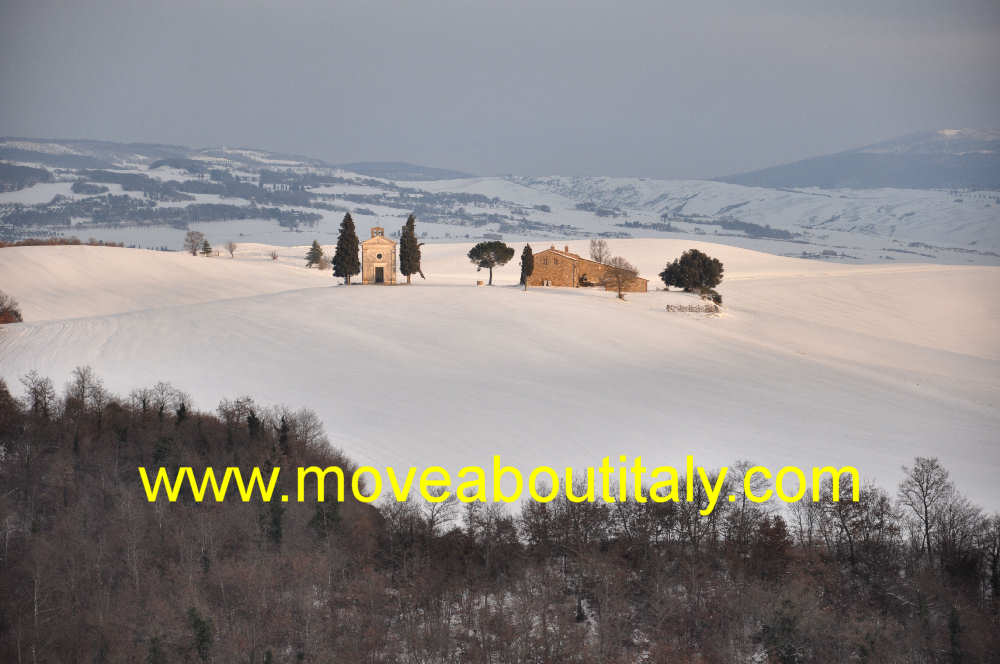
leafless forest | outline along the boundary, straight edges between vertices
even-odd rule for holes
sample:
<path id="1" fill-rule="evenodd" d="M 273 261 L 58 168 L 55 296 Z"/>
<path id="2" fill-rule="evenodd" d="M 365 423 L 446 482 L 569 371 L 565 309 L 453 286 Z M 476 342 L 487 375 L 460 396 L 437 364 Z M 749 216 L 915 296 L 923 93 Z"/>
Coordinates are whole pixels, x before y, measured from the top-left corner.
<path id="1" fill-rule="evenodd" d="M 700 504 L 527 504 L 516 512 L 492 505 L 322 503 L 146 502 L 136 467 L 350 465 L 327 444 L 321 424 L 312 413 L 259 407 L 249 398 L 226 400 L 215 413 L 194 412 L 186 395 L 165 383 L 116 397 L 85 367 L 58 393 L 50 380 L 31 373 L 16 387 L 0 383 L 0 662 L 481 662 L 485 663 L 558 662 L 995 662 L 1000 651 L 1000 517 L 985 514 L 965 499 L 934 460 L 916 459 L 899 488 L 864 487 L 861 502 L 804 504 L 793 510 L 743 500 L 724 502 L 708 517 L 699 516 Z M 294 473 L 284 473 L 282 490 L 293 494 Z"/>

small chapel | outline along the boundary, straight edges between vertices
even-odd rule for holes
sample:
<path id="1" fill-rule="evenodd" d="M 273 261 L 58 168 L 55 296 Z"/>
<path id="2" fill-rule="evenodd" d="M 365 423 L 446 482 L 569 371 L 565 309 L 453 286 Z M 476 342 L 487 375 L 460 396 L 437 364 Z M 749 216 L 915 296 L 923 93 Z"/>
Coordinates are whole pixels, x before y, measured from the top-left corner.
<path id="1" fill-rule="evenodd" d="M 384 237 L 384 227 L 371 227 L 371 238 L 362 242 L 362 284 L 396 284 L 396 242 Z"/>

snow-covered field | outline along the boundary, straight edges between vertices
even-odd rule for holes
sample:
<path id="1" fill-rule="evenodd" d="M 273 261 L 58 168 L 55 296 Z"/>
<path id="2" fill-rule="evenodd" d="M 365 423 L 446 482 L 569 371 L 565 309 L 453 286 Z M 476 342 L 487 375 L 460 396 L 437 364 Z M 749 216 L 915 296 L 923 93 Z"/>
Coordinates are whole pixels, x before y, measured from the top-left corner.
<path id="1" fill-rule="evenodd" d="M 863 475 L 893 490 L 903 465 L 917 455 L 938 455 L 964 491 L 988 509 L 1000 509 L 1000 297 L 1000 267 L 911 264 L 854 266 L 786 258 L 728 246 L 669 239 L 611 240 L 611 249 L 633 261 L 653 286 L 664 263 L 694 245 L 720 258 L 726 265 L 724 315 L 667 313 L 664 304 L 688 301 L 692 296 L 661 291 L 630 295 L 625 303 L 594 289 L 518 289 L 516 260 L 497 271 L 495 288 L 475 287 L 479 275 L 465 257 L 468 244 L 433 244 L 424 246 L 424 279 L 409 287 L 343 287 L 327 273 L 303 269 L 305 247 L 278 247 L 279 261 L 270 260 L 271 246 L 241 244 L 235 259 L 97 247 L 35 247 L 0 249 L 0 287 L 20 300 L 26 323 L 0 327 L 0 376 L 17 392 L 19 377 L 33 368 L 61 383 L 75 366 L 89 363 L 117 393 L 164 379 L 191 393 L 197 407 L 211 410 L 220 399 L 249 393 L 260 402 L 312 407 L 325 422 L 331 440 L 358 461 L 380 465 L 489 465 L 493 453 L 520 467 L 598 464 L 604 455 L 642 455 L 648 465 L 682 465 L 688 452 L 701 464 L 715 466 L 746 458 L 772 467 L 856 464 Z M 570 249 L 585 253 L 585 241 L 576 241 Z"/>

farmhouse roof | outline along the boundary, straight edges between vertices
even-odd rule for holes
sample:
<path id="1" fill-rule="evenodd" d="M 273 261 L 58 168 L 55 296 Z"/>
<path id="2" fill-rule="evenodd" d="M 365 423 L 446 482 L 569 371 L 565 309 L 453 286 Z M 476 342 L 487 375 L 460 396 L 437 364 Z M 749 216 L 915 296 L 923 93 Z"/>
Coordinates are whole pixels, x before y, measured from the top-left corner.
<path id="1" fill-rule="evenodd" d="M 562 250 L 556 249 L 554 245 L 549 248 L 538 252 L 538 254 L 551 253 L 555 254 L 563 258 L 574 261 L 591 263 L 611 267 L 609 264 L 582 257 L 580 255 L 570 252 L 568 245 Z M 648 282 L 648 280 L 636 274 L 635 279 L 637 279 Z"/>

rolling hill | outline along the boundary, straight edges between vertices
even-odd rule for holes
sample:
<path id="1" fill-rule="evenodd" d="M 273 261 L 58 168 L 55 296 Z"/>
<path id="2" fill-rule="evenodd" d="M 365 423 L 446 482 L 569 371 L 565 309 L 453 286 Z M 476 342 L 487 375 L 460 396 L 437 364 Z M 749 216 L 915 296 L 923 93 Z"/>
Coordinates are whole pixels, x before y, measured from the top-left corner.
<path id="1" fill-rule="evenodd" d="M 487 464 L 494 453 L 515 465 L 589 465 L 606 455 L 638 455 L 664 463 L 680 463 L 689 452 L 706 465 L 728 465 L 743 457 L 771 466 L 857 464 L 863 476 L 891 488 L 900 477 L 899 467 L 917 455 L 938 456 L 973 499 L 992 509 L 1000 505 L 995 435 L 1000 426 L 1000 301 L 981 295 L 1000 289 L 1000 268 L 927 265 L 850 266 L 779 257 L 729 246 L 669 239 L 612 240 L 612 250 L 634 261 L 652 280 L 666 261 L 693 245 L 719 257 L 726 264 L 724 315 L 667 313 L 664 304 L 691 301 L 692 295 L 661 291 L 630 295 L 625 303 L 591 289 L 518 289 L 516 265 L 497 270 L 498 286 L 477 288 L 465 244 L 425 245 L 425 279 L 410 287 L 342 287 L 326 273 L 302 268 L 305 247 L 279 247 L 279 261 L 269 259 L 271 246 L 244 244 L 233 259 L 103 247 L 33 247 L 0 249 L 0 284 L 20 300 L 26 322 L 0 327 L 0 377 L 16 390 L 21 376 L 33 368 L 61 383 L 76 365 L 90 364 L 117 393 L 164 379 L 191 391 L 196 407 L 210 410 L 220 399 L 249 393 L 264 403 L 304 405 L 318 412 L 334 442 L 358 462 L 378 464 Z M 585 253 L 585 240 L 570 246 Z"/>
<path id="2" fill-rule="evenodd" d="M 317 159 L 244 148 L 186 148 L 179 146 L 44 139 L 1 139 L 0 158 L 11 162 L 0 174 L 0 241 L 55 235 L 76 235 L 149 248 L 179 249 L 187 229 L 202 231 L 215 246 L 231 240 L 286 245 L 333 241 L 345 212 L 352 213 L 361 232 L 378 224 L 394 234 L 409 214 L 416 213 L 421 240 L 429 243 L 492 239 L 544 241 L 593 238 L 674 238 L 717 242 L 777 254 L 841 263 L 931 262 L 949 264 L 1000 264 L 1000 190 L 953 188 L 870 188 L 872 182 L 857 180 L 854 188 L 761 186 L 702 180 L 660 180 L 647 178 L 490 176 L 481 177 L 402 163 L 359 163 L 336 167 Z M 992 159 L 990 132 L 961 132 L 885 143 L 860 153 L 864 159 L 896 158 L 912 165 L 947 151 Z"/>

